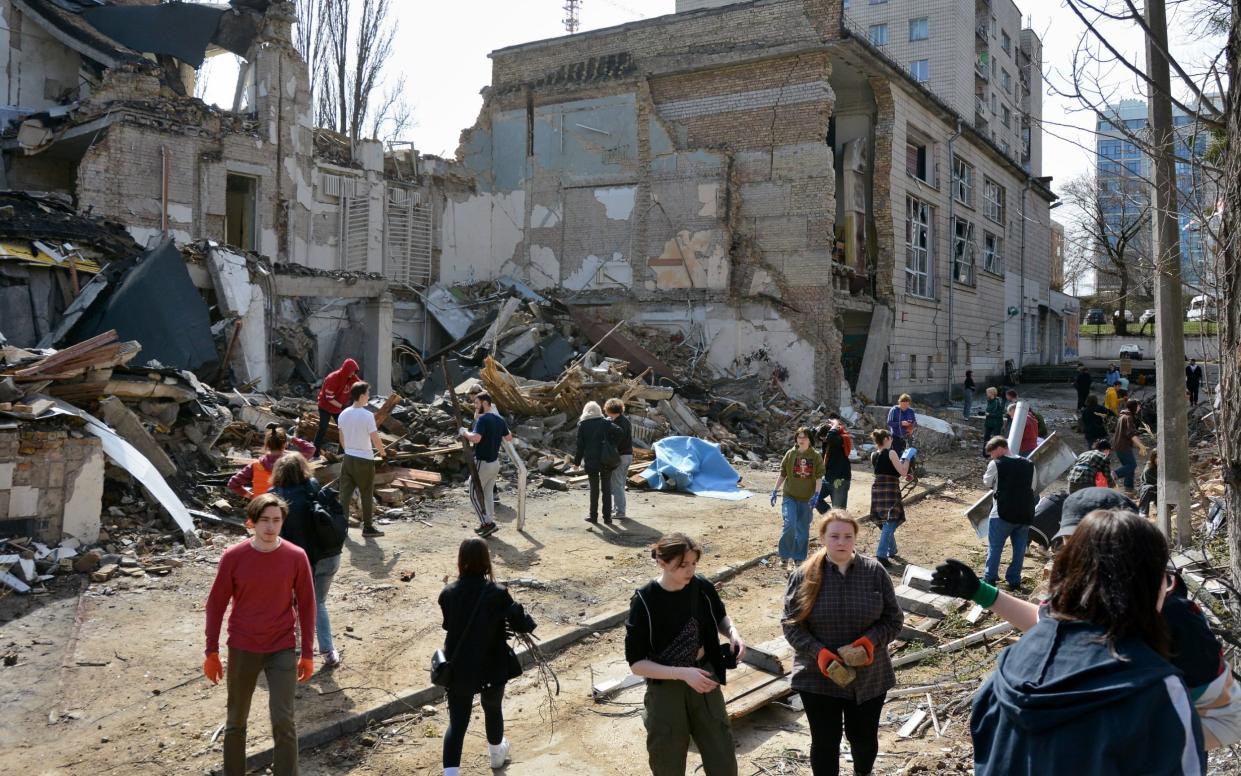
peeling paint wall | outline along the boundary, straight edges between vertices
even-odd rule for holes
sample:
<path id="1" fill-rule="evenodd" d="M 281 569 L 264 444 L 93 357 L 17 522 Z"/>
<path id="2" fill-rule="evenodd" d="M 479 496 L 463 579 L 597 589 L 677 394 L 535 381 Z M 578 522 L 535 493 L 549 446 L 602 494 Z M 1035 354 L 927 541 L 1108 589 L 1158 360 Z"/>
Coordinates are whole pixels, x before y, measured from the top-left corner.
<path id="1" fill-rule="evenodd" d="M 11 0 L 0 0 L 0 34 L 7 44 L 2 48 L 5 55 L 0 64 L 4 71 L 3 92 L 0 96 L 0 105 L 34 109 L 42 109 L 84 96 L 85 86 L 79 76 L 82 60 L 80 55 L 52 38 L 37 24 L 27 22 L 22 12 L 13 6 Z"/>

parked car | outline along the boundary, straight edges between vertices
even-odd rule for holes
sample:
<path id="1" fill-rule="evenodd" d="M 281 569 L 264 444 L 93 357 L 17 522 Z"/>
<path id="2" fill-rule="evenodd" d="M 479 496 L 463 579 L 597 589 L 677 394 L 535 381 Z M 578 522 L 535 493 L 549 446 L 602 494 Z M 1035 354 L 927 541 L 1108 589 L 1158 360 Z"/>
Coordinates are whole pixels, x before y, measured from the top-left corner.
<path id="1" fill-rule="evenodd" d="M 1127 357 L 1133 360 L 1143 360 L 1143 355 L 1142 348 L 1136 344 L 1125 344 L 1120 347 L 1119 352 L 1119 358 L 1123 358 Z"/>
<path id="2" fill-rule="evenodd" d="M 1148 307 L 1141 315 L 1138 322 L 1142 325 L 1145 325 L 1149 323 L 1153 324 L 1155 320 L 1155 310 Z"/>
<path id="3" fill-rule="evenodd" d="M 1105 310 L 1101 308 L 1090 308 L 1087 312 L 1085 320 L 1086 323 L 1092 325 L 1103 325 L 1107 323 L 1107 316 Z"/>
<path id="4" fill-rule="evenodd" d="M 1214 321 L 1218 320 L 1217 307 L 1213 298 L 1205 295 L 1198 295 L 1193 298 L 1186 313 L 1186 320 L 1193 321 Z"/>
<path id="5" fill-rule="evenodd" d="M 1123 313 L 1124 319 L 1127 323 L 1134 323 L 1135 319 L 1132 311 L 1126 308 Z M 1113 318 L 1120 314 L 1119 310 L 1113 312 Z"/>

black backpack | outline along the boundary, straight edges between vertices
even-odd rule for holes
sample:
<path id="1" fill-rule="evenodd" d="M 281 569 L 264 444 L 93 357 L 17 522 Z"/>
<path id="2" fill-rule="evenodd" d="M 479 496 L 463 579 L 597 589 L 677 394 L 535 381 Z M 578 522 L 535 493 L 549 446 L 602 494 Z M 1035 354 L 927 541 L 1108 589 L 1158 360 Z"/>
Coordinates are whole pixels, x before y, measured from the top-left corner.
<path id="1" fill-rule="evenodd" d="M 612 439 L 613 430 L 620 431 L 619 427 L 609 420 L 605 420 L 606 425 L 604 431 L 600 444 L 600 464 L 602 469 L 607 470 L 613 469 L 619 465 L 621 460 L 620 455 L 616 446 Z"/>
<path id="2" fill-rule="evenodd" d="M 312 499 L 312 517 L 316 539 L 320 547 L 331 551 L 331 553 L 338 552 L 346 540 L 348 528 L 347 520 L 339 498 L 338 488 L 322 487 Z"/>

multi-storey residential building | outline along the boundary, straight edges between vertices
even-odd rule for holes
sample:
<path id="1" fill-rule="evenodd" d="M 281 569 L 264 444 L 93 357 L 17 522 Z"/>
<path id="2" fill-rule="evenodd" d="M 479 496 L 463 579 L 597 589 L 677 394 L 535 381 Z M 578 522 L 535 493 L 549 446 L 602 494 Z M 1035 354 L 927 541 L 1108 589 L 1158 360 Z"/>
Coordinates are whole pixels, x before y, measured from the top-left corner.
<path id="1" fill-rule="evenodd" d="M 1107 108 L 1110 118 L 1096 121 L 1096 182 L 1109 233 L 1118 234 L 1139 219 L 1144 219 L 1150 203 L 1149 193 L 1151 164 L 1140 145 L 1148 126 L 1148 105 L 1142 99 L 1124 99 Z M 1218 191 L 1198 161 L 1207 146 L 1207 138 L 1198 129 L 1193 116 L 1174 105 L 1173 120 L 1177 135 L 1176 168 L 1182 272 L 1183 281 L 1193 289 L 1201 286 L 1210 261 L 1201 222 L 1211 214 Z M 1131 261 L 1127 259 L 1130 280 L 1137 291 L 1150 295 L 1153 268 L 1150 233 L 1144 229 L 1132 252 Z M 1106 271 L 1107 262 L 1099 259 L 1096 263 L 1096 291 L 1113 292 L 1119 290 L 1120 280 L 1118 273 Z"/>
<path id="2" fill-rule="evenodd" d="M 493 73 L 477 123 L 463 133 L 459 159 L 479 182 L 477 190 L 444 203 L 444 279 L 487 280 L 507 274 L 606 316 L 664 328 L 703 344 L 703 361 L 723 370 L 747 370 L 764 361 L 780 365 L 790 392 L 831 402 L 845 384 L 869 399 L 882 401 L 902 392 L 941 397 L 971 368 L 980 381 L 1001 375 L 1006 367 L 1051 360 L 1065 327 L 1051 298 L 1050 191 L 1038 172 L 1037 143 L 1023 159 L 1020 16 L 995 24 L 996 66 L 996 126 L 976 122 L 975 7 L 971 1 L 966 32 L 947 43 L 955 3 L 897 1 L 909 12 L 883 32 L 853 18 L 839 0 L 680 0 L 675 14 L 566 37 L 517 45 L 492 52 Z M 954 59 L 966 61 L 948 98 L 935 87 Z M 1037 38 L 1026 35 L 1031 80 L 1037 77 Z"/>

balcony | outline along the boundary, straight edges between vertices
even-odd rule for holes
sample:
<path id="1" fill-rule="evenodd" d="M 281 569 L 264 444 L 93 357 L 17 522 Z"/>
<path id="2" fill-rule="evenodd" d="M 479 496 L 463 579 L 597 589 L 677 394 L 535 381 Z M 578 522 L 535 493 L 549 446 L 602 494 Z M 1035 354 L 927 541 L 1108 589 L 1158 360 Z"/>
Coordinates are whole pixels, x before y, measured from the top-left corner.
<path id="1" fill-rule="evenodd" d="M 977 78 L 984 82 L 989 82 L 989 75 L 988 66 L 985 60 L 980 57 L 975 64 L 975 74 Z"/>
<path id="2" fill-rule="evenodd" d="M 980 23 L 975 27 L 976 36 L 980 38 L 985 42 L 988 41 L 988 31 L 986 23 Z"/>

